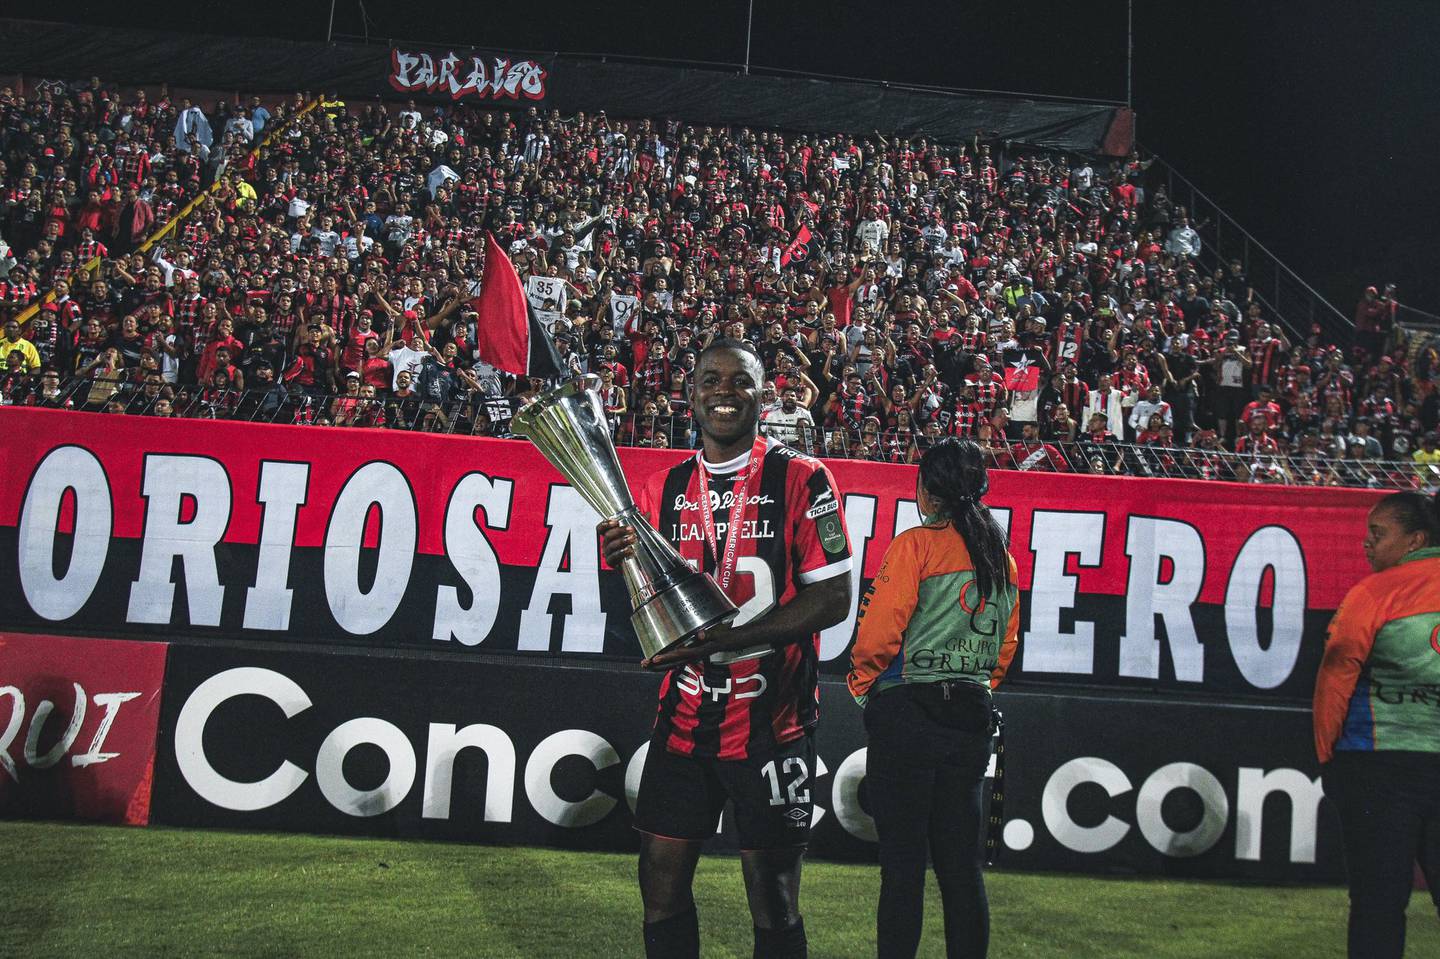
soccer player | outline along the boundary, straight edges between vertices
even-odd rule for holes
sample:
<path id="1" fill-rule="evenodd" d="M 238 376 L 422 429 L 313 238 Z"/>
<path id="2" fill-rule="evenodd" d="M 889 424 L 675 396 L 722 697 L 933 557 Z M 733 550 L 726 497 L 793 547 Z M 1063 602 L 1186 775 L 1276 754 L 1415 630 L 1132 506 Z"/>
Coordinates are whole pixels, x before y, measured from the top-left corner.
<path id="1" fill-rule="evenodd" d="M 765 374 L 759 357 L 747 343 L 721 338 L 701 352 L 691 387 L 691 405 L 703 440 L 699 454 L 649 479 L 637 501 L 653 525 L 687 558 L 712 575 L 741 611 L 732 624 L 710 630 L 695 644 L 647 659 L 646 668 L 667 670 L 639 792 L 635 823 L 641 834 L 639 879 L 644 907 L 646 957 L 699 957 L 699 932 L 691 887 L 703 840 L 714 833 L 726 799 L 733 800 L 746 891 L 754 925 L 755 957 L 805 957 L 808 949 L 798 901 L 801 866 L 812 817 L 819 631 L 841 620 L 851 606 L 851 553 L 840 498 L 829 471 L 818 461 L 758 434 L 759 398 Z M 607 562 L 617 566 L 634 545 L 634 530 L 606 520 L 599 526 Z"/>

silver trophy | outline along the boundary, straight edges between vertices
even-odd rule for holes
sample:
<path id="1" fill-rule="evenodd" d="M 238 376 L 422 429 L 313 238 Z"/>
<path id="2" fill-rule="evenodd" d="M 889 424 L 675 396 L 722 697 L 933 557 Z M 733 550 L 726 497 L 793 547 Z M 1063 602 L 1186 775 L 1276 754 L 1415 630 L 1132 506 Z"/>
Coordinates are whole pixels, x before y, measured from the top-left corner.
<path id="1" fill-rule="evenodd" d="M 568 381 L 544 393 L 513 416 L 511 433 L 528 438 L 600 516 L 634 528 L 636 536 L 632 557 L 622 560 L 621 568 L 633 608 L 631 622 L 646 657 L 687 642 L 705 630 L 735 618 L 738 610 L 709 575 L 694 570 L 641 514 L 630 493 L 615 450 L 598 390 L 600 378 L 589 374 Z"/>

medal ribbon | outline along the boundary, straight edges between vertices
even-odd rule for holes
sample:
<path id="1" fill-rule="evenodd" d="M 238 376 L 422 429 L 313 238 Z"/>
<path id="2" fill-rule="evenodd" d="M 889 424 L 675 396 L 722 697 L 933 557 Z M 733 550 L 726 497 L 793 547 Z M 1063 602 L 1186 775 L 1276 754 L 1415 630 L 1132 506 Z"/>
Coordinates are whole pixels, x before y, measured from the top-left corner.
<path id="1" fill-rule="evenodd" d="M 723 554 L 718 546 L 716 525 L 710 503 L 710 478 L 703 459 L 703 452 L 697 456 L 697 470 L 700 482 L 699 502 L 702 527 L 711 552 L 716 561 L 716 580 L 722 591 L 726 593 L 737 562 L 740 531 L 751 488 L 761 469 L 768 444 L 766 437 L 758 435 L 751 450 L 748 464 L 738 474 L 732 489 L 732 499 Z"/>

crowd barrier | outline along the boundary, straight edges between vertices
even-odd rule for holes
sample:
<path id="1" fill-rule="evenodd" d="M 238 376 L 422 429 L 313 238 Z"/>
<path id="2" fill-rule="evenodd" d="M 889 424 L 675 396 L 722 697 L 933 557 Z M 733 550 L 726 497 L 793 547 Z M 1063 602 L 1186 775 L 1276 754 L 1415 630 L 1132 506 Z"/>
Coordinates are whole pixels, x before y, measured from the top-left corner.
<path id="1" fill-rule="evenodd" d="M 566 654 L 631 660 L 639 654 L 621 576 L 600 566 L 594 514 L 529 443 L 459 436 L 78 414 L 25 408 L 0 409 L 8 453 L 0 465 L 0 582 L 0 620 L 17 628 L 143 638 L 183 633 L 193 638 L 530 655 Z M 1367 572 L 1359 545 L 1374 492 L 997 470 L 987 501 L 1009 531 L 1023 591 L 1017 680 L 1307 702 L 1329 617 L 1346 590 Z M 858 602 L 893 535 L 918 523 L 914 466 L 833 460 L 856 560 L 848 617 L 822 634 L 822 670 L 843 674 Z M 632 487 L 687 454 L 681 451 L 632 448 L 620 451 Z M 763 599 L 780 584 L 756 583 Z"/>
<path id="2" fill-rule="evenodd" d="M 0 633 L 0 814 L 176 826 L 317 832 L 634 851 L 639 844 L 630 819 L 646 751 L 658 677 L 630 666 L 564 668 L 500 658 L 383 656 L 352 650 L 286 650 Z M 997 694 L 1006 716 L 1006 819 L 999 865 L 1020 869 L 1332 882 L 1343 876 L 1338 824 L 1321 791 L 1305 709 L 1187 703 L 1171 699 L 1055 695 L 1015 688 Z M 864 789 L 866 750 L 860 711 L 837 680 L 822 682 L 810 854 L 815 858 L 873 862 L 877 847 Z M 714 845 L 734 850 L 733 824 L 722 815 Z"/>
<path id="3" fill-rule="evenodd" d="M 62 384 L 42 406 L 92 412 L 186 419 L 224 419 L 284 425 L 375 428 L 509 439 L 508 424 L 520 400 L 462 392 L 445 403 L 430 402 L 413 395 L 407 398 L 320 394 L 275 387 L 268 390 L 173 389 L 148 392 L 88 378 L 75 378 Z M 1170 447 L 1154 444 L 1046 439 L 1033 463 L 1026 463 L 1029 451 L 1017 458 L 1012 442 L 1001 439 L 988 452 L 990 468 L 1153 478 L 1198 479 L 1260 484 L 1392 490 L 1431 490 L 1440 487 L 1440 467 L 1386 459 L 1280 453 L 1233 453 L 1220 448 Z M 914 465 L 931 439 L 915 431 L 877 430 L 862 427 L 766 424 L 764 432 L 801 451 L 821 458 Z M 618 413 L 609 419 L 616 446 L 692 449 L 699 438 L 692 417 L 674 414 Z M 15 396 L 28 396 L 39 381 L 20 385 Z"/>

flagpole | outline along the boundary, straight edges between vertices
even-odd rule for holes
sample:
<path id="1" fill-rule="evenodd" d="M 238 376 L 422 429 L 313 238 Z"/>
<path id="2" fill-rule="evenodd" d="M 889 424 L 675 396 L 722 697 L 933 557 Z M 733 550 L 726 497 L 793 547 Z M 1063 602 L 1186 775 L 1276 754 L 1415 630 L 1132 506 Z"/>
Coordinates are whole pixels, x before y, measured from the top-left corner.
<path id="1" fill-rule="evenodd" d="M 749 0 L 748 6 L 745 55 L 743 73 L 748 76 L 750 71 L 751 49 L 751 39 L 752 33 L 754 0 Z"/>
<path id="2" fill-rule="evenodd" d="M 1126 104 L 1127 108 L 1133 109 L 1132 85 L 1133 65 L 1133 0 L 1127 0 L 1127 51 L 1126 74 Z"/>

